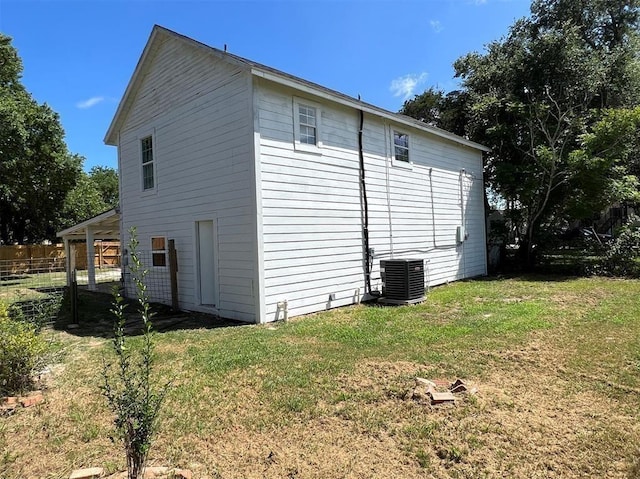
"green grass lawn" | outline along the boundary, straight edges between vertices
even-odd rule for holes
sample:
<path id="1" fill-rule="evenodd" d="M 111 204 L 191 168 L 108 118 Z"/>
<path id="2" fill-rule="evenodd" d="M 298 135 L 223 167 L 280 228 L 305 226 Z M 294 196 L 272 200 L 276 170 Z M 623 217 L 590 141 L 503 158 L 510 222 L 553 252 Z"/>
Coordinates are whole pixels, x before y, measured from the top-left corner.
<path id="1" fill-rule="evenodd" d="M 432 289 L 423 305 L 388 308 L 366 305 L 343 308 L 271 325 L 176 330 L 157 334 L 158 374 L 174 381 L 163 412 L 160 432 L 150 454 L 151 463 L 191 468 L 196 477 L 222 478 L 429 477 L 639 477 L 640 427 L 637 420 L 640 403 L 640 281 L 531 277 L 460 282 Z M 76 333 L 51 332 L 66 350 L 47 391 L 47 404 L 0 419 L 0 478 L 67 477 L 73 468 L 104 465 L 111 473 L 124 468 L 124 457 L 109 439 L 111 418 L 98 391 L 102 358 L 109 353 L 108 341 L 87 327 Z M 410 396 L 417 378 L 463 378 L 479 390 L 477 395 L 461 397 L 453 407 L 434 408 Z M 83 324 L 105 319 L 86 302 Z"/>

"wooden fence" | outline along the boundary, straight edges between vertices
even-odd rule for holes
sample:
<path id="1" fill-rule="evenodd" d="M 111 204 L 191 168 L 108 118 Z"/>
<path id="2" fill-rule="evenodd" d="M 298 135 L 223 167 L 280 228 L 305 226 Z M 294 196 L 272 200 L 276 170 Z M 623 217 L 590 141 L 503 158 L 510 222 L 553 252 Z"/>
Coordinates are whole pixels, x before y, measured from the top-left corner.
<path id="1" fill-rule="evenodd" d="M 0 263 L 5 274 L 22 274 L 36 271 L 41 272 L 65 269 L 65 253 L 63 243 L 54 245 L 18 245 L 0 246 Z M 95 255 L 94 264 L 96 268 L 111 267 L 116 267 L 120 265 L 120 242 L 96 241 L 95 246 Z M 87 270 L 87 252 L 86 243 L 74 243 L 71 250 L 75 252 L 75 263 L 76 269 Z"/>

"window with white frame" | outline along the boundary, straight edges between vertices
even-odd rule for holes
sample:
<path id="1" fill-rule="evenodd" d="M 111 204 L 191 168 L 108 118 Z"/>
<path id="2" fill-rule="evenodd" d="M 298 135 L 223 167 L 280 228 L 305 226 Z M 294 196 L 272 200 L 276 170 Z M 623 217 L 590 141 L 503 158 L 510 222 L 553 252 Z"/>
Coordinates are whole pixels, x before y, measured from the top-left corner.
<path id="1" fill-rule="evenodd" d="M 165 237 L 151 237 L 152 261 L 152 265 L 155 267 L 167 267 L 167 242 Z"/>
<path id="2" fill-rule="evenodd" d="M 296 148 L 311 151 L 316 151 L 321 146 L 320 137 L 320 115 L 321 111 L 319 105 L 300 99 L 294 99 L 294 139 Z"/>
<path id="3" fill-rule="evenodd" d="M 154 161 L 153 140 L 153 136 L 148 136 L 140 140 L 142 167 L 142 182 L 143 190 L 149 190 L 155 188 L 154 169 Z"/>
<path id="4" fill-rule="evenodd" d="M 410 162 L 409 155 L 409 138 L 408 134 L 402 133 L 394 130 L 393 135 L 394 157 L 395 161 L 400 161 L 408 163 Z"/>
<path id="5" fill-rule="evenodd" d="M 298 108 L 300 136 L 300 142 L 309 145 L 317 145 L 317 119 L 316 114 L 317 112 L 315 107 L 304 105 L 299 105 Z"/>

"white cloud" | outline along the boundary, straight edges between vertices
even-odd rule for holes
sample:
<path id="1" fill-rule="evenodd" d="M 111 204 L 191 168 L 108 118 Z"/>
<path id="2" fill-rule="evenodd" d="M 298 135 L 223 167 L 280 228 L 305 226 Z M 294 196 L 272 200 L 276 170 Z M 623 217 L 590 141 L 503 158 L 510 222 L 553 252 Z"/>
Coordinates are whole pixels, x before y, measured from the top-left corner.
<path id="1" fill-rule="evenodd" d="M 104 97 L 100 96 L 95 96 L 83 101 L 76 103 L 76 107 L 80 109 L 87 109 L 92 107 L 104 101 L 105 99 Z"/>
<path id="2" fill-rule="evenodd" d="M 430 20 L 430 25 L 432 29 L 435 33 L 440 33 L 443 29 L 443 27 L 440 21 L 436 20 Z"/>
<path id="3" fill-rule="evenodd" d="M 481 5 L 483 5 L 487 3 L 487 0 L 474 0 L 471 2 L 478 6 Z"/>
<path id="4" fill-rule="evenodd" d="M 409 74 L 392 80 L 389 88 L 394 97 L 402 97 L 406 100 L 413 95 L 415 90 L 418 86 L 426 81 L 428 75 L 425 71 L 419 74 Z"/>

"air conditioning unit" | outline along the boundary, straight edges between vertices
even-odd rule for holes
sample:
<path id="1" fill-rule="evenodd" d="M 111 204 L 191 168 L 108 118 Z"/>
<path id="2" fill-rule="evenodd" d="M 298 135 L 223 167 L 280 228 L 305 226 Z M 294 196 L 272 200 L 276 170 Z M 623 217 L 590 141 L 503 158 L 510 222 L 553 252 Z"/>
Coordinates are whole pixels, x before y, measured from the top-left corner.
<path id="1" fill-rule="evenodd" d="M 380 260 L 381 277 L 383 285 L 382 292 L 382 296 L 379 300 L 379 302 L 391 304 L 414 304 L 424 301 L 425 286 L 424 277 L 424 261 L 421 259 L 402 259 L 398 260 Z"/>

